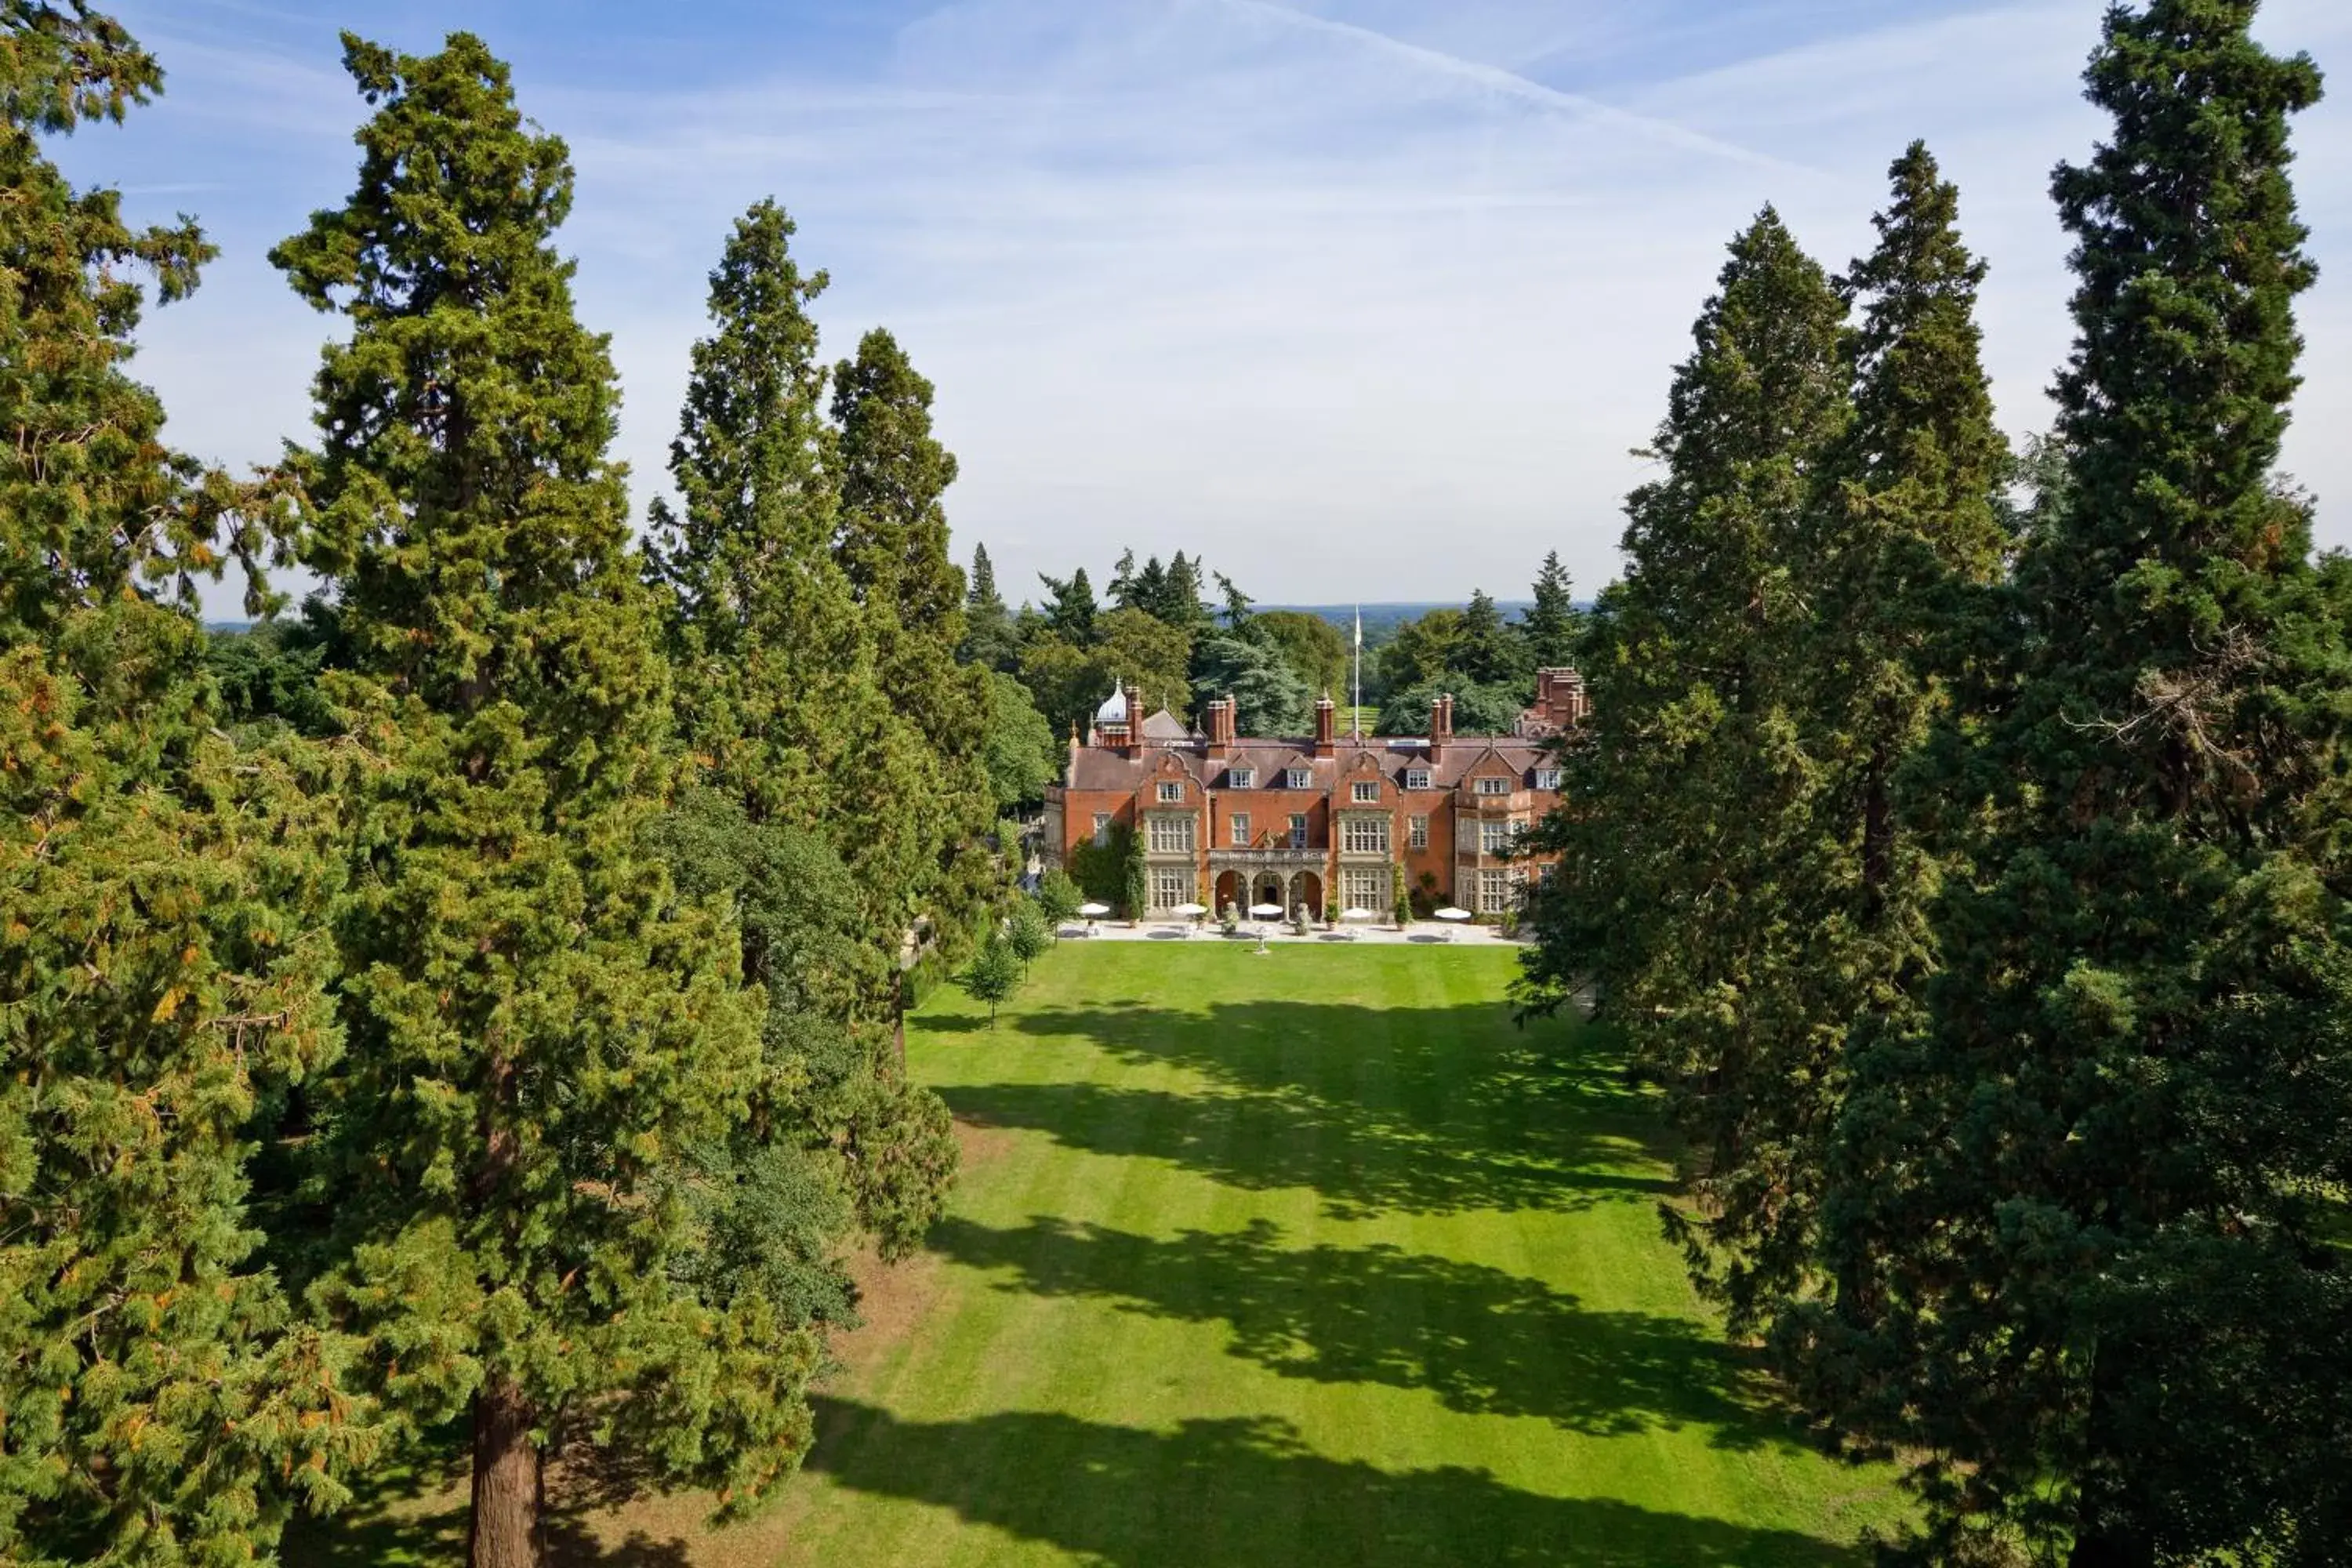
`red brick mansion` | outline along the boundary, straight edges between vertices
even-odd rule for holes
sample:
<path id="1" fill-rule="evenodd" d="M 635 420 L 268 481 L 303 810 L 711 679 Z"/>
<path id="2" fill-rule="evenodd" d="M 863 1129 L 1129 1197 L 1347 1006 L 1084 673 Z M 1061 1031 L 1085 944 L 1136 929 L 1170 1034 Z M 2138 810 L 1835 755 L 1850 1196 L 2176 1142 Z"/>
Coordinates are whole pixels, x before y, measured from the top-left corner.
<path id="1" fill-rule="evenodd" d="M 1101 706 L 1083 744 L 1073 735 L 1064 783 L 1046 791 L 1046 863 L 1065 865 L 1082 843 L 1108 844 L 1116 827 L 1135 832 L 1144 847 L 1150 913 L 1197 901 L 1213 909 L 1271 902 L 1320 918 L 1330 904 L 1389 913 L 1399 867 L 1424 907 L 1452 903 L 1483 916 L 1512 910 L 1530 865 L 1506 858 L 1517 837 L 1557 803 L 1560 775 L 1545 742 L 1586 718 L 1589 700 L 1574 669 L 1539 670 L 1537 700 L 1507 735 L 1454 735 L 1450 697 L 1435 700 L 1425 737 L 1343 737 L 1336 733 L 1336 709 L 1328 695 L 1317 703 L 1313 737 L 1237 737 L 1231 698 L 1208 702 L 1205 735 L 1161 710 L 1144 717 L 1137 689 L 1115 690 Z"/>

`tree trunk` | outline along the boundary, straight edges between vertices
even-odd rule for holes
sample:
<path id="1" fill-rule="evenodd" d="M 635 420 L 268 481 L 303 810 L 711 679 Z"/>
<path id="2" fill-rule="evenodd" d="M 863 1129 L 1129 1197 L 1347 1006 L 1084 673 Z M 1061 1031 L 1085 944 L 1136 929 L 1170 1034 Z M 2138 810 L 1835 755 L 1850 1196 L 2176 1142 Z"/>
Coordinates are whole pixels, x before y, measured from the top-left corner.
<path id="1" fill-rule="evenodd" d="M 518 1384 L 500 1376 L 475 1395 L 472 1413 L 473 1444 L 471 1504 L 467 1562 L 470 1568 L 537 1568 L 541 1560 L 540 1513 L 541 1492 L 541 1457 L 530 1432 L 535 1414 Z"/>

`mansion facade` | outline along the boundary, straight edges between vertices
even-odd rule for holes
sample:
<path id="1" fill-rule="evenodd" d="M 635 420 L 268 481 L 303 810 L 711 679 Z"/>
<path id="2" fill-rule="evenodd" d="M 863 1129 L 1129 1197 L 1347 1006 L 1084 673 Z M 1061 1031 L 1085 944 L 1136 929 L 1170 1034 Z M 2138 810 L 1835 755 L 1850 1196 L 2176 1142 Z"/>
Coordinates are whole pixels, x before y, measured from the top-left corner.
<path id="1" fill-rule="evenodd" d="M 1066 866 L 1082 845 L 1108 846 L 1119 829 L 1133 833 L 1143 846 L 1150 915 L 1195 902 L 1215 910 L 1267 902 L 1318 918 L 1331 906 L 1390 912 L 1400 871 L 1423 909 L 1451 904 L 1489 917 L 1516 910 L 1531 863 L 1509 858 L 1519 836 L 1558 803 L 1561 775 L 1548 742 L 1584 720 L 1590 709 L 1581 678 L 1570 668 L 1539 670 L 1537 700 L 1507 736 L 1454 734 L 1452 698 L 1434 700 L 1425 737 L 1339 737 L 1330 698 L 1318 700 L 1312 738 L 1238 737 L 1230 697 L 1206 703 L 1204 734 L 1162 710 L 1145 716 L 1134 687 L 1113 691 L 1082 742 L 1074 733 L 1063 783 L 1046 790 L 1045 863 Z"/>

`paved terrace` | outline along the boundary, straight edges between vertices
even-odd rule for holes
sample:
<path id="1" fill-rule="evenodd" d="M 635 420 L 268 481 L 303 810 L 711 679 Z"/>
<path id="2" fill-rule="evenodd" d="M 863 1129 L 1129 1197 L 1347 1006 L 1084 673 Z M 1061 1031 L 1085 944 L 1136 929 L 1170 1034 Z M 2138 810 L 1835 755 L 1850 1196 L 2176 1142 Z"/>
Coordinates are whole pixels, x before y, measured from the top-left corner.
<path id="1" fill-rule="evenodd" d="M 1296 936 L 1287 924 L 1245 921 L 1238 932 L 1228 939 L 1213 920 L 1195 925 L 1169 918 L 1132 925 L 1121 920 L 1072 921 L 1059 927 L 1060 937 L 1095 941 L 1227 942 L 1255 946 L 1263 931 L 1268 945 L 1412 943 L 1517 946 L 1517 939 L 1502 936 L 1496 928 L 1466 922 L 1415 921 L 1401 931 L 1391 922 L 1344 922 L 1335 931 L 1316 923 L 1306 937 Z"/>

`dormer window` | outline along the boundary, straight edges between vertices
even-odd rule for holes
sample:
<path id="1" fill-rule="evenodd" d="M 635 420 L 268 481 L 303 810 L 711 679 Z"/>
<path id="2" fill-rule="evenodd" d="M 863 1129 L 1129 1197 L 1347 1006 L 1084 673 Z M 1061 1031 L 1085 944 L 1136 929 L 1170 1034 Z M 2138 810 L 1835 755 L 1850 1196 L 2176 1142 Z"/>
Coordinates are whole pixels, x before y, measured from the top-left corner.
<path id="1" fill-rule="evenodd" d="M 1428 769 L 1408 769 L 1405 773 L 1405 788 L 1413 791 L 1426 791 L 1432 787 L 1432 775 Z"/>
<path id="2" fill-rule="evenodd" d="M 1360 804 L 1377 804 L 1380 797 L 1380 787 L 1376 781 L 1357 781 L 1352 787 L 1352 800 Z"/>
<path id="3" fill-rule="evenodd" d="M 1540 790 L 1557 792 L 1561 786 L 1561 770 L 1558 768 L 1546 768 L 1537 770 L 1535 777 L 1535 787 Z"/>
<path id="4" fill-rule="evenodd" d="M 1311 787 L 1311 774 L 1310 770 L 1300 768 L 1286 769 L 1286 787 L 1294 790 L 1305 790 Z"/>
<path id="5" fill-rule="evenodd" d="M 1255 770 L 1250 768 L 1233 768 L 1228 770 L 1228 787 L 1234 789 L 1249 789 L 1255 787 Z"/>
<path id="6" fill-rule="evenodd" d="M 1510 780 L 1504 777 L 1481 777 L 1475 781 L 1474 791 L 1476 795 L 1492 797 L 1507 795 L 1510 792 Z"/>
<path id="7" fill-rule="evenodd" d="M 1158 786 L 1158 800 L 1163 804 L 1178 804 L 1183 800 L 1183 786 L 1180 781 L 1161 781 Z"/>

